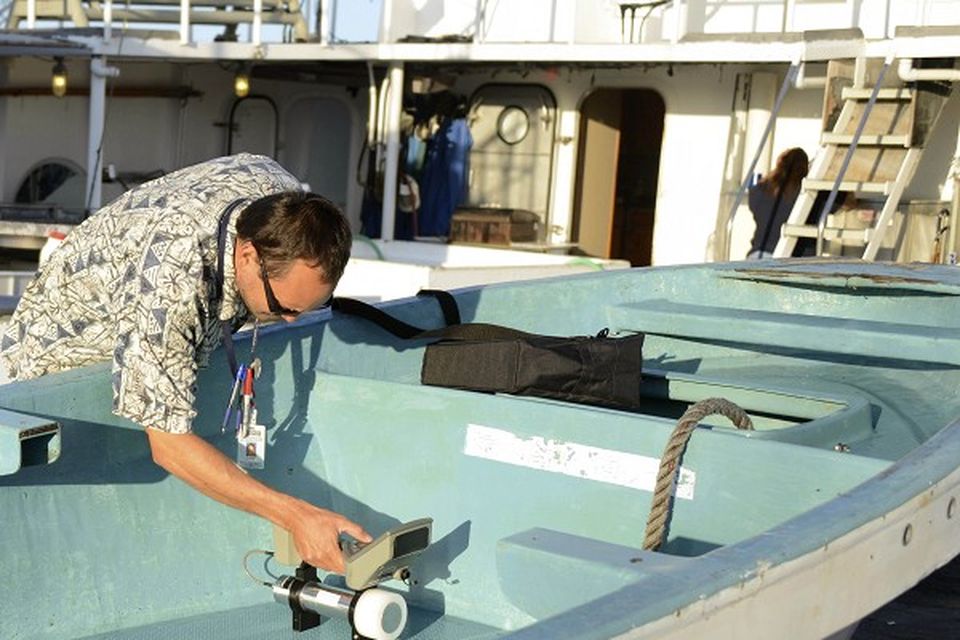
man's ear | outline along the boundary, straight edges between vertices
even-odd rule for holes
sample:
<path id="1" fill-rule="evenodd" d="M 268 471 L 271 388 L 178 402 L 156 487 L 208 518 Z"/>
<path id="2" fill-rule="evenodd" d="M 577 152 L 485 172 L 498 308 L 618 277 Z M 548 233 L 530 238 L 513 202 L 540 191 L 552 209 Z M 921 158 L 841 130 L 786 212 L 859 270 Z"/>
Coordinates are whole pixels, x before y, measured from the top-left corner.
<path id="1" fill-rule="evenodd" d="M 237 239 L 237 249 L 236 253 L 238 263 L 245 265 L 249 263 L 258 264 L 259 260 L 258 252 L 251 241 L 243 239 Z"/>

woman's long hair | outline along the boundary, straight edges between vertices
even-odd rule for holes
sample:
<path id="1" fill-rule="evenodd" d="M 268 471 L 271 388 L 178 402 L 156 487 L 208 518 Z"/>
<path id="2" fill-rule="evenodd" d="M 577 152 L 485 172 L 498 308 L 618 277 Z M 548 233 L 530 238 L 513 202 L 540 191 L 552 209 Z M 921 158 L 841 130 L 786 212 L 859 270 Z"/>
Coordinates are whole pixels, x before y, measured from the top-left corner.
<path id="1" fill-rule="evenodd" d="M 807 155 L 802 148 L 791 148 L 781 153 L 777 160 L 775 168 L 760 180 L 758 185 L 772 195 L 778 195 L 782 192 L 785 196 L 797 193 L 800 189 L 801 182 L 808 172 L 809 168 L 809 161 Z"/>

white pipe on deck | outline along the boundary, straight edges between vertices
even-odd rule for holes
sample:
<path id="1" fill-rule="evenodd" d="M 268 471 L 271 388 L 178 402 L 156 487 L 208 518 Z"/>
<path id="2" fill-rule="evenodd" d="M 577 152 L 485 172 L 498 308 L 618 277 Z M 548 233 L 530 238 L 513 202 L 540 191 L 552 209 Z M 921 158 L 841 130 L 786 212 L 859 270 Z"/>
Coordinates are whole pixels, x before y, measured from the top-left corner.
<path id="1" fill-rule="evenodd" d="M 389 94 L 390 75 L 389 71 L 381 82 L 378 96 L 377 111 L 376 138 L 378 146 L 378 154 L 382 153 L 382 148 L 385 144 L 386 130 L 387 106 L 387 102 Z"/>
<path id="2" fill-rule="evenodd" d="M 917 26 L 924 26 L 926 17 L 927 7 L 927 0 L 917 0 L 916 4 L 914 24 Z"/>
<path id="3" fill-rule="evenodd" d="M 396 202 L 400 147 L 400 128 L 404 80 L 404 70 L 403 63 L 395 61 L 390 63 L 388 72 L 389 80 L 386 120 L 384 135 L 386 139 L 386 161 L 383 180 L 382 221 L 381 239 L 390 240 L 394 239 Z"/>
<path id="4" fill-rule="evenodd" d="M 808 78 L 805 74 L 806 62 L 801 62 L 795 79 L 794 80 L 794 87 L 798 89 L 821 88 L 826 87 L 827 80 L 826 76 Z"/>
<path id="5" fill-rule="evenodd" d="M 254 14 L 251 29 L 251 41 L 254 46 L 260 46 L 262 39 L 262 16 L 263 4 L 262 0 L 254 0 Z"/>
<path id="6" fill-rule="evenodd" d="M 36 26 L 36 0 L 27 0 L 27 28 L 33 30 Z"/>
<path id="7" fill-rule="evenodd" d="M 673 5 L 675 14 L 674 32 L 671 41 L 674 44 L 679 42 L 682 38 L 685 32 L 686 9 L 684 0 L 676 0 Z"/>
<path id="8" fill-rule="evenodd" d="M 181 0 L 180 31 L 180 45 L 186 45 L 190 43 L 190 0 Z"/>
<path id="9" fill-rule="evenodd" d="M 921 81 L 949 81 L 951 82 L 960 81 L 960 69 L 917 69 L 913 68 L 913 58 L 904 58 L 899 61 L 898 68 L 898 74 L 901 80 L 906 82 Z"/>
<path id="10" fill-rule="evenodd" d="M 846 10 L 848 15 L 849 27 L 852 28 L 857 28 L 859 20 L 859 9 L 861 0 L 847 0 L 846 5 L 847 3 Z"/>
<path id="11" fill-rule="evenodd" d="M 368 108 L 367 131 L 367 143 L 370 153 L 374 153 L 374 147 L 377 141 L 378 98 L 378 94 L 373 66 L 372 62 L 368 61 L 367 66 L 369 86 L 368 87 Z"/>
<path id="12" fill-rule="evenodd" d="M 390 42 L 391 40 L 392 20 L 393 0 L 383 0 L 381 14 L 381 18 L 379 40 L 381 44 Z"/>
<path id="13" fill-rule="evenodd" d="M 102 56 L 93 56 L 90 62 L 90 94 L 88 132 L 87 171 L 86 208 L 90 211 L 96 210 L 101 206 L 102 170 L 102 146 L 105 121 L 106 93 L 106 78 L 111 77 L 117 77 L 120 69 L 105 65 Z"/>
<path id="14" fill-rule="evenodd" d="M 478 44 L 483 42 L 485 37 L 485 29 L 484 29 L 486 1 L 484 0 L 477 0 L 476 5 L 474 32 L 474 42 L 478 43 Z"/>
<path id="15" fill-rule="evenodd" d="M 333 41 L 334 27 L 334 16 L 331 12 L 333 3 L 332 0 L 320 0 L 319 23 L 317 26 L 319 39 L 321 45 L 328 45 Z"/>
<path id="16" fill-rule="evenodd" d="M 795 10 L 795 4 L 796 0 L 784 0 L 782 16 L 781 31 L 785 33 L 793 31 L 793 26 Z"/>
<path id="17" fill-rule="evenodd" d="M 960 126 L 958 129 L 957 142 L 951 166 L 949 175 L 952 180 L 952 190 L 950 216 L 950 220 L 948 232 L 947 255 L 947 263 L 954 265 L 958 264 L 958 249 L 957 244 L 960 237 L 960 233 L 958 233 L 958 225 L 960 225 Z"/>
<path id="18" fill-rule="evenodd" d="M 105 0 L 103 12 L 103 40 L 109 40 L 112 38 L 112 0 Z"/>

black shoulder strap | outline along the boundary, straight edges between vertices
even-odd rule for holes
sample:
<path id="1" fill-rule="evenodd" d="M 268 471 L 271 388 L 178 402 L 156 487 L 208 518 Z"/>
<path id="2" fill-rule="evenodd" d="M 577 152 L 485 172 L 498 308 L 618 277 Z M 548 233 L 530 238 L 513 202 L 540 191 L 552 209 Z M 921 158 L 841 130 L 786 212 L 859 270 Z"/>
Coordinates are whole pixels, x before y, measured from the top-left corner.
<path id="1" fill-rule="evenodd" d="M 231 215 L 246 199 L 240 198 L 229 203 L 221 214 L 218 225 L 218 262 L 215 280 L 217 298 L 222 300 L 225 274 L 225 257 L 226 243 Z"/>
<path id="2" fill-rule="evenodd" d="M 334 297 L 331 308 L 335 311 L 359 317 L 376 324 L 393 335 L 405 340 L 422 339 L 430 339 L 468 341 L 506 339 L 512 339 L 529 336 L 530 334 L 503 326 L 483 323 L 459 324 L 460 316 L 454 297 L 446 291 L 424 290 L 419 294 L 431 296 L 437 299 L 441 306 L 448 326 L 443 328 L 427 330 L 414 326 L 395 318 L 378 308 L 361 301 L 349 298 Z"/>
<path id="3" fill-rule="evenodd" d="M 393 335 L 403 339 L 415 339 L 425 331 L 421 328 L 413 326 L 391 316 L 378 308 L 356 299 L 339 297 L 334 297 L 331 304 L 333 311 L 359 317 L 374 323 Z"/>
<path id="4" fill-rule="evenodd" d="M 461 318 L 456 300 L 449 292 L 443 290 L 431 289 L 422 289 L 417 293 L 417 297 L 434 297 L 440 305 L 447 326 L 457 325 L 461 324 Z"/>

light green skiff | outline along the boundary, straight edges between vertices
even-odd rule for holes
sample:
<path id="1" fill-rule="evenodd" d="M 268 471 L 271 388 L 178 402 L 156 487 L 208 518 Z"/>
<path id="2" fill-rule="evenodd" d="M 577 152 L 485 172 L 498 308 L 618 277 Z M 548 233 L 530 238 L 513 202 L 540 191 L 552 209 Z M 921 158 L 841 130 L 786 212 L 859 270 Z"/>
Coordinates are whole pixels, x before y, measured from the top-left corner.
<path id="1" fill-rule="evenodd" d="M 411 612 L 404 638 L 821 637 L 843 630 L 960 552 L 960 517 L 955 513 L 960 456 L 960 272 L 953 267 L 787 261 L 616 271 L 456 291 L 464 321 L 493 322 L 549 335 L 645 332 L 644 410 L 633 413 L 523 397 L 483 394 L 419 385 L 423 343 L 403 343 L 362 319 L 324 313 L 263 332 L 258 350 L 265 366 L 256 401 L 270 441 L 263 481 L 355 519 L 375 534 L 401 522 L 432 516 L 434 543 L 415 563 L 408 583 L 386 583 L 406 597 Z M 206 499 L 155 465 L 141 429 L 111 415 L 111 371 L 107 363 L 0 388 L 0 537 L 0 638 L 290 638 L 290 612 L 244 576 L 240 561 L 247 550 L 272 545 L 269 524 Z M 711 396 L 729 399 L 748 411 L 757 431 L 737 431 L 719 416 L 696 428 L 682 461 L 668 540 L 660 552 L 640 551 L 658 459 L 678 417 L 694 402 Z M 200 378 L 197 432 L 232 456 L 236 443 L 219 428 L 230 384 L 220 352 Z M 436 300 L 402 300 L 383 307 L 409 323 L 430 328 L 443 324 Z M 347 622 L 334 620 L 299 637 L 348 638 Z M 53 420 L 62 433 L 22 435 Z"/>

